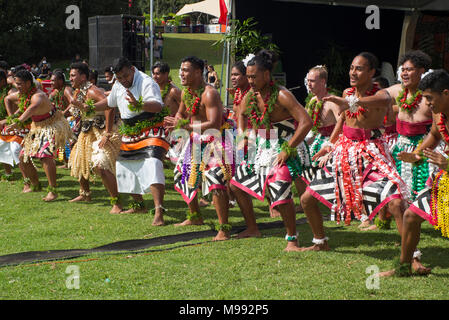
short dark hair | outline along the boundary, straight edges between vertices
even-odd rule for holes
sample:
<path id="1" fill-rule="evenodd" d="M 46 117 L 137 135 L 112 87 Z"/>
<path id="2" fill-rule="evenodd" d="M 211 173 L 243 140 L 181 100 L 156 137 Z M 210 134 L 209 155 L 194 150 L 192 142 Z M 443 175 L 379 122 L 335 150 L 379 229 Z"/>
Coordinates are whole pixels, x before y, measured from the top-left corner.
<path id="1" fill-rule="evenodd" d="M 25 69 L 22 69 L 15 73 L 14 77 L 17 78 L 18 78 L 24 81 L 31 81 L 29 82 L 33 83 L 33 77 L 31 73 Z"/>
<path id="2" fill-rule="evenodd" d="M 131 62 L 125 57 L 121 57 L 116 59 L 113 61 L 112 69 L 114 73 L 117 73 L 121 71 L 124 67 L 130 68 L 133 66 Z"/>
<path id="3" fill-rule="evenodd" d="M 152 72 L 154 72 L 154 69 L 159 68 L 159 71 L 162 73 L 168 73 L 170 72 L 170 68 L 168 64 L 164 62 L 160 61 L 157 61 L 152 67 Z"/>
<path id="4" fill-rule="evenodd" d="M 366 59 L 368 62 L 370 69 L 370 70 L 374 69 L 378 70 L 379 65 L 379 61 L 378 59 L 373 53 L 364 51 L 358 54 L 357 56 L 360 56 Z"/>
<path id="5" fill-rule="evenodd" d="M 241 61 L 238 61 L 231 67 L 234 68 L 238 69 L 241 74 L 246 75 L 246 67 L 243 61 L 239 60 Z"/>
<path id="6" fill-rule="evenodd" d="M 204 61 L 195 56 L 186 56 L 188 57 L 184 57 L 181 61 L 181 63 L 187 62 L 191 63 L 193 67 L 197 69 L 204 70 Z"/>
<path id="7" fill-rule="evenodd" d="M 378 76 L 374 78 L 373 77 L 373 82 L 378 82 L 381 88 L 388 88 L 390 85 L 388 79 L 382 76 Z"/>
<path id="8" fill-rule="evenodd" d="M 421 80 L 419 85 L 419 89 L 423 91 L 429 89 L 434 92 L 442 93 L 443 90 L 448 89 L 449 89 L 449 73 L 443 69 L 438 69 L 426 75 L 422 80 Z"/>
<path id="9" fill-rule="evenodd" d="M 75 62 L 70 65 L 70 69 L 74 69 L 79 71 L 78 72 L 81 74 L 83 74 L 87 77 L 85 78 L 89 78 L 89 69 L 87 65 L 85 63 L 81 62 Z"/>
<path id="10" fill-rule="evenodd" d="M 255 65 L 265 71 L 266 70 L 272 72 L 275 64 L 277 62 L 278 58 L 277 54 L 272 51 L 264 49 L 263 49 L 257 53 L 254 58 L 253 58 L 248 62 L 247 66 L 253 66 Z"/>
<path id="11" fill-rule="evenodd" d="M 415 67 L 420 68 L 424 68 L 426 72 L 431 66 L 432 61 L 431 57 L 427 54 L 420 50 L 414 50 L 407 52 L 399 58 L 399 65 L 403 65 L 406 61 L 411 61 L 411 62 Z"/>
<path id="12" fill-rule="evenodd" d="M 64 71 L 63 73 L 62 69 L 54 69 L 52 75 L 54 75 L 58 80 L 62 80 L 64 83 L 66 79 L 65 76 Z"/>
<path id="13" fill-rule="evenodd" d="M 104 73 L 111 72 L 109 73 L 113 73 L 112 66 L 109 66 L 104 69 Z"/>
<path id="14" fill-rule="evenodd" d="M 0 69 L 2 69 L 6 71 L 9 69 L 9 64 L 5 61 L 0 61 Z"/>
<path id="15" fill-rule="evenodd" d="M 7 75 L 5 71 L 1 70 L 0 71 L 0 81 L 3 80 L 7 80 Z"/>

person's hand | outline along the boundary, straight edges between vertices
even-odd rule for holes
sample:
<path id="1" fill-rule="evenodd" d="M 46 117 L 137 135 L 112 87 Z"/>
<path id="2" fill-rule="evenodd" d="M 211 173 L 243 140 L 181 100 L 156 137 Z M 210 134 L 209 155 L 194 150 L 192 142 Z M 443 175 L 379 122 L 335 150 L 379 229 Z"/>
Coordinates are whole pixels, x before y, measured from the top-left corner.
<path id="1" fill-rule="evenodd" d="M 13 124 L 7 125 L 5 130 L 7 131 L 5 132 L 14 131 L 16 128 L 17 130 L 17 124 L 15 123 L 11 123 Z"/>
<path id="2" fill-rule="evenodd" d="M 173 129 L 177 122 L 175 117 L 169 116 L 165 116 L 164 119 L 163 125 L 165 128 L 170 130 Z"/>
<path id="3" fill-rule="evenodd" d="M 421 160 L 421 158 L 417 153 L 409 152 L 404 152 L 404 151 L 397 154 L 397 159 L 404 162 L 410 163 L 414 163 L 420 160 Z"/>
<path id="4" fill-rule="evenodd" d="M 108 136 L 103 135 L 99 143 L 98 142 L 98 147 L 101 149 L 103 149 L 106 144 L 109 140 Z"/>
<path id="5" fill-rule="evenodd" d="M 448 166 L 448 161 L 441 153 L 437 152 L 434 151 L 428 148 L 426 148 L 423 152 L 424 156 L 428 158 L 428 162 L 436 165 L 442 170 L 446 170 Z"/>
<path id="6" fill-rule="evenodd" d="M 135 98 L 131 91 L 128 89 L 126 89 L 127 96 L 125 98 L 129 103 L 135 106 L 139 103 L 138 102 Z"/>
<path id="7" fill-rule="evenodd" d="M 274 163 L 274 166 L 276 166 L 280 167 L 286 164 L 286 160 L 287 161 L 289 157 L 287 153 L 285 151 L 281 151 L 277 157 Z"/>
<path id="8" fill-rule="evenodd" d="M 321 168 L 325 166 L 328 161 L 331 157 L 331 153 L 327 153 L 329 154 L 322 156 L 319 160 L 318 166 Z"/>
<path id="9" fill-rule="evenodd" d="M 313 161 L 319 161 L 320 158 L 328 154 L 332 151 L 332 147 L 328 146 L 327 146 L 325 147 L 324 147 L 317 152 L 312 158 Z"/>

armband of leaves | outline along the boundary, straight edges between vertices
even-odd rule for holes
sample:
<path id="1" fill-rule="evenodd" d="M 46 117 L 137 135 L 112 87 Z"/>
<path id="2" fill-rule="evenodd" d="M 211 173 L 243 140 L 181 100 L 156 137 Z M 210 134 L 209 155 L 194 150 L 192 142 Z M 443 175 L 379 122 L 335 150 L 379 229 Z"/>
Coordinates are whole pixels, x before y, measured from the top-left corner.
<path id="1" fill-rule="evenodd" d="M 284 141 L 282 144 L 280 150 L 286 152 L 289 158 L 290 157 L 294 157 L 296 156 L 298 151 L 297 150 L 296 148 L 292 147 L 289 146 L 287 141 Z"/>
<path id="2" fill-rule="evenodd" d="M 135 112 L 137 113 L 142 111 L 144 103 L 143 101 L 143 97 L 141 95 L 136 103 L 136 105 L 132 104 L 133 103 L 128 104 L 128 109 L 133 112 Z"/>
<path id="3" fill-rule="evenodd" d="M 190 120 L 188 119 L 180 119 L 176 124 L 174 128 L 174 129 L 178 129 L 182 128 L 186 125 L 190 123 Z"/>

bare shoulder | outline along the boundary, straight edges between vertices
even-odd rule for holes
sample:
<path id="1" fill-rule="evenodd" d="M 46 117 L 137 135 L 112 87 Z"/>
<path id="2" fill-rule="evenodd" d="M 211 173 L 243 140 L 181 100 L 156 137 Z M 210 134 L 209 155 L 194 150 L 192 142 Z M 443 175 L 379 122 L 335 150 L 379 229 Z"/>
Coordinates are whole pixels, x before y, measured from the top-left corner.
<path id="1" fill-rule="evenodd" d="M 402 85 L 400 84 L 395 84 L 383 90 L 385 90 L 389 93 L 392 98 L 394 98 L 398 96 L 400 91 L 402 90 Z"/>
<path id="2" fill-rule="evenodd" d="M 342 96 L 342 97 L 346 97 L 348 95 L 348 91 L 352 89 L 353 88 L 347 88 L 343 91 Z"/>

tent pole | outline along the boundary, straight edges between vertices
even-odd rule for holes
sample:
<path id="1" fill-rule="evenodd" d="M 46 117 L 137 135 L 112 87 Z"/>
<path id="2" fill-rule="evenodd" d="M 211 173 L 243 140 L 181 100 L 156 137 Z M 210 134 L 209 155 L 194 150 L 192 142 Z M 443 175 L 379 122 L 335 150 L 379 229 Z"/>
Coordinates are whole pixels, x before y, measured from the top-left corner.
<path id="1" fill-rule="evenodd" d="M 230 67 L 230 42 L 228 41 L 226 42 L 227 48 L 227 53 L 226 72 L 226 84 L 225 89 L 226 87 L 225 103 L 227 106 L 229 97 L 229 92 L 227 89 L 229 86 L 229 72 L 231 68 Z M 229 22 L 230 10 L 232 10 L 233 6 L 233 2 L 234 1 L 230 0 L 229 5 L 227 20 L 225 33 L 226 32 L 227 34 L 227 30 Z"/>
<path id="2" fill-rule="evenodd" d="M 150 67 L 149 65 L 150 69 L 151 69 L 153 65 L 153 33 L 154 35 L 153 27 L 153 0 L 150 0 Z"/>
<path id="3" fill-rule="evenodd" d="M 220 98 L 222 93 L 224 75 L 224 71 L 225 55 L 227 56 L 227 60 L 229 65 L 229 41 L 224 42 L 222 59 L 221 78 L 221 83 L 222 81 L 220 88 Z M 227 30 L 229 22 L 229 8 L 228 10 L 228 14 L 226 18 L 226 24 L 225 35 L 227 34 Z M 228 84 L 228 74 L 229 66 L 227 66 L 226 75 L 226 79 L 225 84 L 227 90 Z M 227 106 L 228 100 L 228 93 L 226 89 L 225 102 L 224 100 L 225 106 Z"/>

